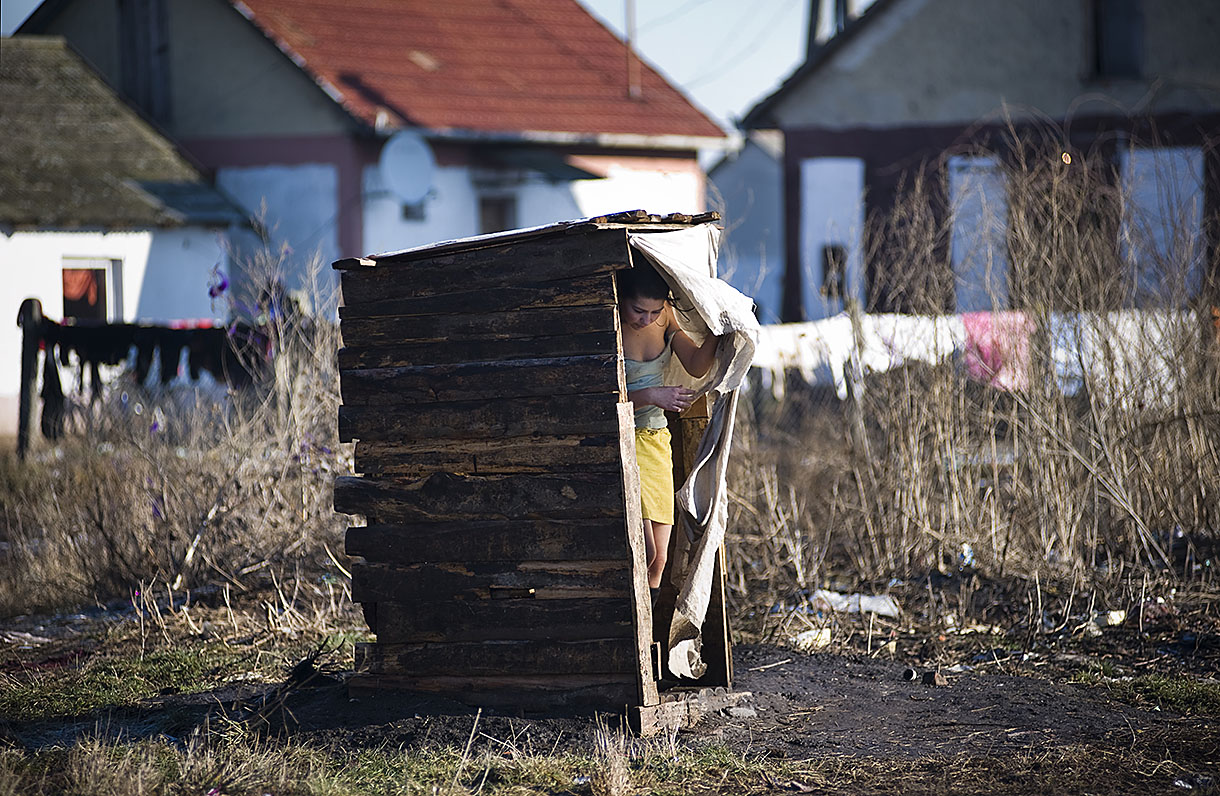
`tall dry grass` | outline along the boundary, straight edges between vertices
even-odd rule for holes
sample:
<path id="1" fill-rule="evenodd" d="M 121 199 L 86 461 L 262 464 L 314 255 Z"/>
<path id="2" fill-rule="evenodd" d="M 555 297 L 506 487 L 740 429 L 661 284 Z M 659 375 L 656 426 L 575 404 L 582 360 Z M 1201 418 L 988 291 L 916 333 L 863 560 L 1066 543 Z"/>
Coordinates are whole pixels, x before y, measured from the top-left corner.
<path id="1" fill-rule="evenodd" d="M 912 178 L 890 212 L 869 219 L 865 255 L 877 272 L 876 292 L 907 313 L 934 317 L 953 312 L 955 296 L 965 289 L 950 265 L 953 247 L 973 247 L 974 262 L 996 264 L 990 310 L 1018 310 L 1029 329 L 1028 387 L 1001 390 L 971 378 L 959 354 L 863 377 L 846 403 L 825 392 L 792 384 L 778 403 L 756 388 L 735 444 L 730 581 L 740 600 L 782 603 L 837 574 L 882 587 L 890 579 L 970 570 L 1077 583 L 1150 576 L 1172 579 L 1213 578 L 1220 523 L 1220 353 L 1209 307 L 1214 300 L 1205 242 L 1191 233 L 1189 208 L 1165 214 L 1163 226 L 1149 225 L 1119 173 L 1114 149 L 1081 152 L 1065 147 L 1061 130 L 1016 132 L 991 149 L 964 153 L 996 162 L 1007 193 L 1003 204 L 964 212 L 946 201 L 947 190 L 933 175 L 946 173 L 947 161 Z M 1158 197 L 1171 209 L 1176 197 Z"/>
<path id="2" fill-rule="evenodd" d="M 94 601 L 125 600 L 144 583 L 160 582 L 181 589 L 219 582 L 242 591 L 273 575 L 282 581 L 303 569 L 315 573 L 332 566 L 327 555 L 341 540 L 342 520 L 332 512 L 333 473 L 350 469 L 350 452 L 338 444 L 336 422 L 338 399 L 336 302 L 315 264 L 312 307 L 287 298 L 281 287 L 286 258 L 265 252 L 246 269 L 254 276 L 243 295 L 235 296 L 233 310 L 260 324 L 268 339 L 266 347 L 234 340 L 255 376 L 252 385 L 241 388 L 138 384 L 126 373 L 111 381 L 101 402 L 74 395 L 68 435 L 53 443 L 41 442 L 24 463 L 9 455 L 0 461 L 0 515 L 6 547 L 0 573 L 0 615 L 47 610 Z"/>

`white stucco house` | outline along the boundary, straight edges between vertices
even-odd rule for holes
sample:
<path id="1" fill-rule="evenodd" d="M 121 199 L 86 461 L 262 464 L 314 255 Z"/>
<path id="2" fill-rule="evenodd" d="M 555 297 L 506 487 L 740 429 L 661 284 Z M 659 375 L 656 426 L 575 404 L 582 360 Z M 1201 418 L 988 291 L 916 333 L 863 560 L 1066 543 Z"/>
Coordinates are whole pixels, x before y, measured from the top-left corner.
<path id="1" fill-rule="evenodd" d="M 62 35 L 120 90 L 215 175 L 215 184 L 260 219 L 276 245 L 288 245 L 293 261 L 332 260 L 488 232 L 642 207 L 657 213 L 703 211 L 705 177 L 696 160 L 699 150 L 724 146 L 724 132 L 650 66 L 629 54 L 623 42 L 573 0 L 528 0 L 351 4 L 341 0 L 144 0 L 127 4 L 92 0 L 45 0 L 18 32 Z M 434 169 L 409 160 L 399 178 L 424 182 L 421 200 L 406 202 L 390 188 L 381 165 L 383 147 L 395 132 L 416 131 L 428 145 Z"/>
<path id="2" fill-rule="evenodd" d="M 227 269 L 225 237 L 246 222 L 243 213 L 205 182 L 197 166 L 119 97 L 60 37 L 0 38 L 0 187 L 0 316 L 8 320 L 0 328 L 0 435 L 16 431 L 21 333 L 15 323 L 21 301 L 38 298 L 47 318 L 93 322 L 173 321 L 224 318 L 227 308 L 213 306 L 208 291 L 214 268 Z"/>

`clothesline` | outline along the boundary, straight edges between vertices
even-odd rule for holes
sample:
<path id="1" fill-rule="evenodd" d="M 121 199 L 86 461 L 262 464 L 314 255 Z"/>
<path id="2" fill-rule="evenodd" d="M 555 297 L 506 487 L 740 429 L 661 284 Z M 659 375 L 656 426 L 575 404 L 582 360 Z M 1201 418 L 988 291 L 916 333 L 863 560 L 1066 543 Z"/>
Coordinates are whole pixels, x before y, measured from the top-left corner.
<path id="1" fill-rule="evenodd" d="M 936 364 L 952 357 L 960 361 L 967 376 L 1001 390 L 1022 391 L 1029 389 L 1032 354 L 1039 343 L 1047 349 L 1058 389 L 1072 396 L 1085 384 L 1107 388 L 1113 397 L 1128 396 L 1147 404 L 1159 402 L 1176 386 L 1180 347 L 1197 339 L 1198 318 L 1193 311 L 1124 310 L 1102 313 L 1053 313 L 1041 326 L 1034 315 L 1019 311 L 981 312 L 939 316 L 862 315 L 856 331 L 847 312 L 816 322 L 762 326 L 753 364 L 776 398 L 783 398 L 786 371 L 795 371 L 809 385 L 832 385 L 841 401 L 848 397 L 849 374 L 854 357 L 862 373 L 880 373 L 914 362 Z"/>

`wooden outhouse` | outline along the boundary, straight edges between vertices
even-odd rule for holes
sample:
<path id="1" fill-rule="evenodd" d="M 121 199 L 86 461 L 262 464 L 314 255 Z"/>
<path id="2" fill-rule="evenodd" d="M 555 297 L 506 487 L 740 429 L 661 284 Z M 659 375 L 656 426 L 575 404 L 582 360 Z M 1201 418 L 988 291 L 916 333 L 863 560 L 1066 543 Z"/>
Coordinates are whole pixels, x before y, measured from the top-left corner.
<path id="1" fill-rule="evenodd" d="M 614 274 L 634 264 L 626 233 L 674 230 L 718 219 L 716 215 L 658 217 L 636 212 L 461 240 L 393 254 L 335 262 L 342 281 L 339 436 L 355 443 L 355 476 L 336 479 L 335 508 L 367 520 L 346 530 L 346 552 L 354 558 L 352 591 L 378 641 L 358 646 L 353 689 L 400 689 L 434 693 L 469 704 L 514 711 L 613 711 L 628 714 L 643 732 L 684 721 L 734 699 L 721 551 L 702 639 L 706 674 L 680 683 L 665 670 L 663 645 L 676 586 L 667 579 L 654 608 L 647 585 L 631 408 L 626 393 Z M 702 400 L 680 417 L 672 415 L 676 483 L 681 483 L 708 420 Z"/>

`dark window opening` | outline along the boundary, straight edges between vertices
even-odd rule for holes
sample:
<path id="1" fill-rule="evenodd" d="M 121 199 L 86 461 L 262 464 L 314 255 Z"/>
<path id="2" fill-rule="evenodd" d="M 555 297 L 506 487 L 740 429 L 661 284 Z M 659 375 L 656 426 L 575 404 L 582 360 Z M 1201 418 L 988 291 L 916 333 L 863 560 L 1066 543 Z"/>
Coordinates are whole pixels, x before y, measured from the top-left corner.
<path id="1" fill-rule="evenodd" d="M 171 115 L 169 80 L 169 51 L 168 22 L 165 0 L 119 0 L 120 30 L 120 87 L 125 96 L 157 122 L 166 123 L 170 121 Z"/>
<path id="2" fill-rule="evenodd" d="M 822 247 L 822 277 L 820 293 L 831 301 L 843 300 L 845 294 L 845 271 L 847 254 L 844 246 L 840 244 L 831 244 Z"/>
<path id="3" fill-rule="evenodd" d="M 479 201 L 479 226 L 480 234 L 486 234 L 513 229 L 517 227 L 517 207 L 516 198 L 509 196 L 481 197 Z"/>
<path id="4" fill-rule="evenodd" d="M 1094 60 L 1093 66 L 1095 76 L 1102 78 L 1136 78 L 1142 75 L 1143 19 L 1140 0 L 1092 0 Z"/>

